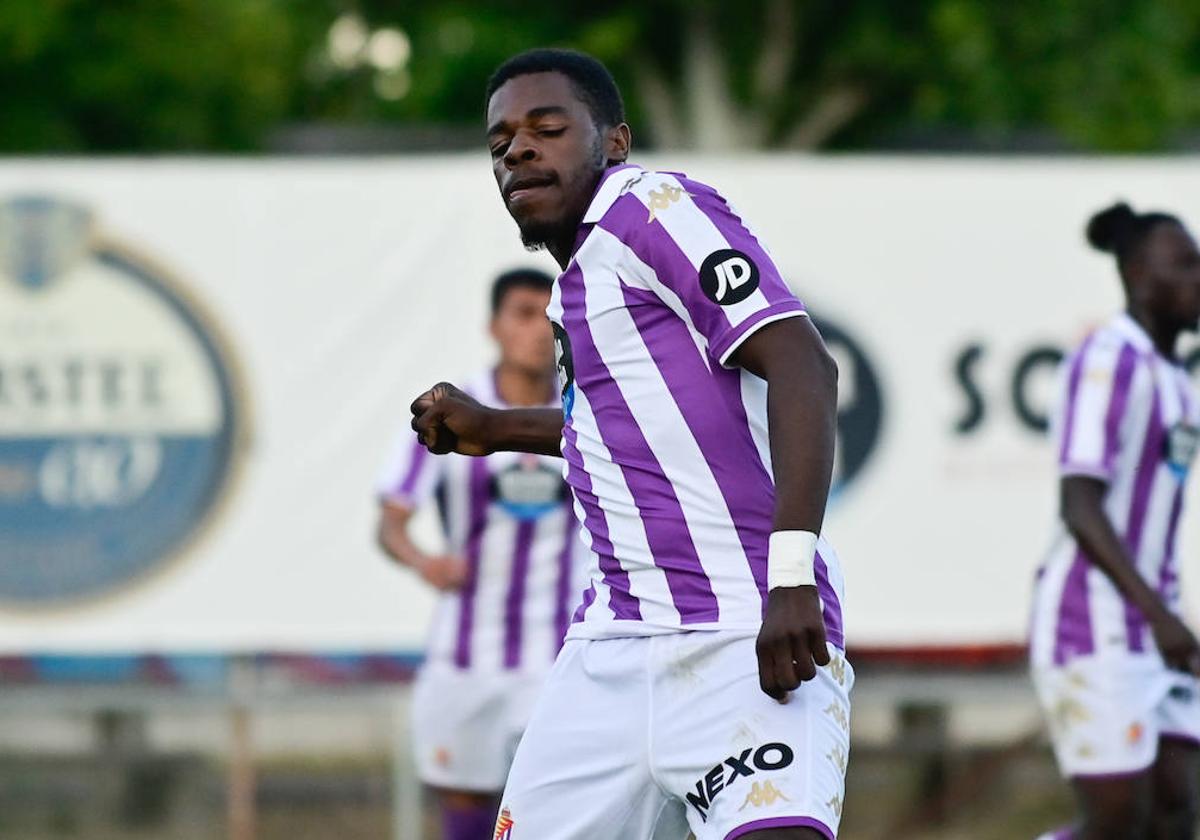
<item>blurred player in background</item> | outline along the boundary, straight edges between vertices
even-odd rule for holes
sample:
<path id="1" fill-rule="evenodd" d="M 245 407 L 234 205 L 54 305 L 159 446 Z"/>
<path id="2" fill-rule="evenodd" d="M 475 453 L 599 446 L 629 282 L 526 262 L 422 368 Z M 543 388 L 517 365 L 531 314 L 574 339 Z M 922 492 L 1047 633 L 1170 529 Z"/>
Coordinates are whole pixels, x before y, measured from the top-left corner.
<path id="1" fill-rule="evenodd" d="M 1176 353 L 1177 337 L 1200 324 L 1200 250 L 1178 218 L 1162 213 L 1138 214 L 1122 202 L 1092 217 L 1086 235 L 1093 247 L 1115 255 L 1127 302 L 1127 310 L 1093 332 L 1064 363 L 1063 393 L 1056 422 L 1060 470 L 1061 525 L 1049 557 L 1037 577 L 1031 643 L 1033 678 L 1048 720 L 1059 767 L 1072 782 L 1083 813 L 1080 826 L 1045 836 L 1057 838 L 1192 838 L 1196 820 L 1197 748 L 1200 735 L 1200 645 L 1181 619 L 1176 546 L 1185 482 L 1200 433 L 1200 401 Z"/>
<path id="2" fill-rule="evenodd" d="M 619 92 L 607 70 L 591 57 L 566 51 L 536 50 L 506 61 L 488 83 L 487 136 L 497 184 L 528 248 L 546 247 L 562 267 L 548 311 L 557 342 L 561 409 L 497 412 L 444 383 L 414 401 L 414 427 L 431 450 L 481 454 L 510 450 L 562 455 L 592 556 L 590 584 L 516 756 L 495 833 L 497 840 L 639 840 L 685 836 L 684 816 L 699 840 L 796 840 L 834 837 L 841 816 L 853 672 L 843 655 L 841 576 L 834 553 L 820 535 L 830 482 L 836 424 L 836 368 L 809 319 L 760 242 L 716 191 L 683 175 L 651 172 L 625 162 L 631 143 Z"/>
<path id="3" fill-rule="evenodd" d="M 560 647 L 569 619 L 583 588 L 583 548 L 558 459 L 530 454 L 496 453 L 485 458 L 432 458 L 407 427 L 380 480 L 379 541 L 388 554 L 442 591 L 431 633 L 426 663 L 418 675 L 413 698 L 413 737 L 420 778 L 439 792 L 445 840 L 489 840 L 498 805 L 512 756 L 537 694 Z M 556 403 L 552 332 L 545 315 L 553 279 L 538 270 L 520 269 L 500 275 L 492 289 L 491 333 L 499 349 L 500 361 L 469 388 L 475 400 L 497 408 L 543 406 Z M 410 539 L 409 526 L 416 507 L 436 498 L 448 548 L 444 554 L 427 555 Z"/>

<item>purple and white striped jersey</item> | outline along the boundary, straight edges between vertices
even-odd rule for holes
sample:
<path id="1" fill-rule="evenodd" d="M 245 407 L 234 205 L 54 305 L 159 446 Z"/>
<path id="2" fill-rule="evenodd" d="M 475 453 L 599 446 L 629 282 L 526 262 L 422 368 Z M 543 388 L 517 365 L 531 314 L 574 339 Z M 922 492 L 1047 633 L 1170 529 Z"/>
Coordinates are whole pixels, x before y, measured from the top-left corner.
<path id="1" fill-rule="evenodd" d="M 1179 594 L 1176 548 L 1185 481 L 1200 433 L 1200 402 L 1184 368 L 1158 354 L 1148 334 L 1129 316 L 1123 313 L 1093 332 L 1063 364 L 1060 402 L 1053 425 L 1061 474 L 1093 476 L 1109 484 L 1104 504 L 1107 515 L 1126 544 L 1142 577 L 1160 592 L 1172 609 L 1178 610 Z M 1031 632 L 1031 657 L 1035 666 L 1061 665 L 1079 656 L 1155 653 L 1155 642 L 1139 609 L 1126 601 L 1106 576 L 1092 565 L 1060 521 L 1048 558 L 1037 574 Z"/>
<path id="2" fill-rule="evenodd" d="M 758 629 L 765 603 L 768 540 L 774 511 L 774 489 L 767 431 L 766 382 L 727 363 L 731 355 L 752 332 L 773 321 L 806 314 L 761 244 L 719 194 L 681 174 L 655 173 L 628 164 L 607 171 L 583 219 L 572 261 L 556 281 L 548 311 L 555 333 L 565 418 L 563 449 L 566 475 L 593 559 L 588 587 L 568 634 L 569 639 L 643 635 L 694 629 Z M 821 540 L 816 570 L 830 642 L 843 648 L 840 569 L 829 545 Z"/>
<path id="3" fill-rule="evenodd" d="M 449 552 L 459 555 L 467 562 L 468 575 L 461 590 L 443 593 L 436 609 L 427 652 L 428 659 L 449 662 L 462 669 L 543 671 L 553 663 L 586 580 L 585 553 L 558 458 L 516 453 L 497 453 L 480 459 L 458 455 L 432 456 L 421 444 L 407 427 L 401 434 L 376 487 L 381 499 L 413 510 L 433 498 L 437 502 Z M 505 408 L 497 393 L 491 371 L 466 390 L 484 404 Z"/>

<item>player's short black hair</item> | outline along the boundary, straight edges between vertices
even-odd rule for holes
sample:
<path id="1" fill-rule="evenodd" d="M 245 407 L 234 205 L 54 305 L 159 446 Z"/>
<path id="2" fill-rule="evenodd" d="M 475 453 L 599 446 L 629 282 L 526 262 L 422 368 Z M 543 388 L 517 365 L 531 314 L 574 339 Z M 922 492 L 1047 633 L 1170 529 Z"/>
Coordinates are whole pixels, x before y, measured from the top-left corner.
<path id="1" fill-rule="evenodd" d="M 512 290 L 518 288 L 530 288 L 549 292 L 553 286 L 554 279 L 547 273 L 531 267 L 520 267 L 505 272 L 499 275 L 493 283 L 491 291 L 491 311 L 493 316 L 498 313 L 506 295 Z"/>
<path id="2" fill-rule="evenodd" d="M 487 84 L 485 104 L 505 82 L 520 76 L 544 72 L 559 72 L 569 79 L 579 98 L 588 108 L 598 128 L 610 128 L 625 122 L 624 104 L 618 87 L 610 72 L 600 61 L 589 55 L 573 50 L 549 48 L 535 48 L 509 58 L 494 71 Z"/>
<path id="3" fill-rule="evenodd" d="M 1138 213 L 1126 202 L 1121 201 L 1094 214 L 1086 226 L 1086 238 L 1095 249 L 1116 255 L 1118 264 L 1123 264 L 1136 255 L 1147 237 L 1159 224 L 1166 223 L 1180 224 L 1179 219 L 1171 214 L 1158 211 Z"/>

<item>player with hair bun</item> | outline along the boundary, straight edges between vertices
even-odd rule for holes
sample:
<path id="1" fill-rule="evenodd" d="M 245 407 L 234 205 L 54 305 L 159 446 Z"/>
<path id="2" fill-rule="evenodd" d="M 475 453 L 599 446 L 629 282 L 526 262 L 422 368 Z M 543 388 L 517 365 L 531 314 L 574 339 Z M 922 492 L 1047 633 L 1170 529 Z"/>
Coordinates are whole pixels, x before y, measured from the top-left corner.
<path id="1" fill-rule="evenodd" d="M 1105 838 L 1173 840 L 1192 837 L 1197 816 L 1200 728 L 1200 643 L 1180 618 L 1177 542 L 1185 482 L 1200 434 L 1200 399 L 1175 351 L 1180 334 L 1200 326 L 1200 249 L 1178 217 L 1160 212 L 1139 213 L 1123 202 L 1095 214 L 1087 224 L 1087 239 L 1095 249 L 1115 255 L 1127 309 L 1091 333 L 1065 362 L 1055 424 L 1060 480 L 1061 521 L 1048 558 L 1037 574 L 1030 644 L 1033 679 L 1048 722 L 1057 762 L 1075 790 L 1083 815 L 1078 825 L 1043 836 L 1047 838 Z"/>

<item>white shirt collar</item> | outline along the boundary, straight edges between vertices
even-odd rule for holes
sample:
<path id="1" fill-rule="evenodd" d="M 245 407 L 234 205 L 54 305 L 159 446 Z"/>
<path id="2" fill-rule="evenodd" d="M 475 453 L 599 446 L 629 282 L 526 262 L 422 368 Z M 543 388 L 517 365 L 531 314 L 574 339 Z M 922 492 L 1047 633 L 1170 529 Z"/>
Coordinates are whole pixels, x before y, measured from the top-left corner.
<path id="1" fill-rule="evenodd" d="M 1142 326 L 1127 312 L 1121 312 L 1114 320 L 1112 324 L 1115 329 L 1126 337 L 1138 349 L 1146 352 L 1155 353 L 1156 349 L 1152 339 Z"/>
<path id="2" fill-rule="evenodd" d="M 581 221 L 582 224 L 594 224 L 600 221 L 606 213 L 643 170 L 636 165 L 627 163 L 609 168 L 603 175 L 590 204 Z M 625 173 L 623 177 L 620 173 Z"/>

